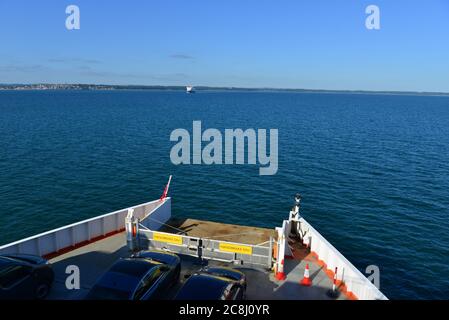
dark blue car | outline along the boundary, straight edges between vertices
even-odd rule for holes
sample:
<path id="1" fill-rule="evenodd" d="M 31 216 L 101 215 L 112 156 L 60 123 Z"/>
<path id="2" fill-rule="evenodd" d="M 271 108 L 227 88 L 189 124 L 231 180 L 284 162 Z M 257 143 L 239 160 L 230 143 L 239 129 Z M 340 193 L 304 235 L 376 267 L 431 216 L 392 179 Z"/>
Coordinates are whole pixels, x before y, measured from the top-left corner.
<path id="1" fill-rule="evenodd" d="M 42 299 L 47 296 L 51 288 L 54 278 L 54 273 L 51 266 L 48 261 L 38 256 L 21 254 L 14 255 L 4 255 L 0 256 L 0 300 L 9 299 L 19 300 L 20 299 Z"/>
<path id="2" fill-rule="evenodd" d="M 87 300 L 143 300 L 164 299 L 168 289 L 178 282 L 180 273 L 180 258 L 174 254 L 157 251 L 143 251 L 133 255 L 129 258 L 121 259 L 114 264 L 97 282 L 89 292 L 86 297 Z"/>

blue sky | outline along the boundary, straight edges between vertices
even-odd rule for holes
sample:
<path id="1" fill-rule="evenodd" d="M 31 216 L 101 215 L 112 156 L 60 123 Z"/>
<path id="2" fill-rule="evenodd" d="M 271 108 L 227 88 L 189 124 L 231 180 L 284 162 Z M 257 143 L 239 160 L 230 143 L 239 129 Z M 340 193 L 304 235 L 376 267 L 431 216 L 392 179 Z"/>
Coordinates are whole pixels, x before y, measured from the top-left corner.
<path id="1" fill-rule="evenodd" d="M 222 1 L 200 0 L 188 1 L 154 0 L 139 1 L 85 0 L 58 1 L 0 0 L 0 83 L 78 83 L 192 85 L 289 88 L 437 91 L 449 92 L 449 0 L 414 1 L 410 0 L 366 1 L 300 1 L 230 0 Z M 81 29 L 69 31 L 65 28 L 65 8 L 71 4 L 79 5 L 81 13 Z M 381 30 L 369 30 L 365 28 L 365 8 L 371 4 L 378 5 L 381 15 Z"/>

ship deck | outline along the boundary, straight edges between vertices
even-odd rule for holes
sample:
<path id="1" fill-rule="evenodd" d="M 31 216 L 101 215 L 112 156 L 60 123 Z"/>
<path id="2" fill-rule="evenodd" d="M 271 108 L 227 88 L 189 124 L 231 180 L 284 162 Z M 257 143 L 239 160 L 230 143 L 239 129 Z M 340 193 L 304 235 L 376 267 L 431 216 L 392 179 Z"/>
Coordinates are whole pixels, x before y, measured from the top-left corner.
<path id="1" fill-rule="evenodd" d="M 247 275 L 247 300 L 326 300 L 331 299 L 327 293 L 332 287 L 332 280 L 317 260 L 304 249 L 296 247 L 293 258 L 285 260 L 285 272 L 287 277 L 285 281 L 279 281 L 274 278 L 273 273 L 265 270 L 211 260 L 206 262 L 210 265 L 230 266 L 240 270 Z M 63 300 L 82 299 L 100 276 L 117 260 L 130 255 L 126 242 L 125 233 L 122 232 L 86 245 L 55 257 L 51 260 L 55 273 L 55 282 L 48 299 L 53 300 Z M 274 230 L 262 228 L 234 225 L 200 220 L 172 218 L 162 230 L 163 232 L 181 233 L 196 237 L 211 238 L 235 242 L 260 245 L 267 242 L 271 236 L 275 236 Z M 166 294 L 169 298 L 174 296 L 181 286 L 184 279 L 184 275 L 193 273 L 202 267 L 197 258 L 180 255 L 182 262 L 181 281 Z M 65 283 L 67 278 L 66 269 L 70 264 L 78 267 L 80 271 L 80 290 L 67 290 Z M 306 264 L 310 266 L 310 277 L 314 284 L 310 287 L 301 286 L 298 282 L 302 279 Z M 346 299 L 345 294 L 340 294 L 337 299 Z"/>

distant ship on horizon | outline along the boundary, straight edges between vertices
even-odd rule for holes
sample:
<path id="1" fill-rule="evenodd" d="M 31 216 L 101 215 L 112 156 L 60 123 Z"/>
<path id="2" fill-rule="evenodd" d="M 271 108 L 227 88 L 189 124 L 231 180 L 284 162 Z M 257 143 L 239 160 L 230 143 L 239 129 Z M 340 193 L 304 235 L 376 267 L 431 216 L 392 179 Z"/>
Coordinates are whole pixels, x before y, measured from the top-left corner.
<path id="1" fill-rule="evenodd" d="M 195 91 L 193 86 L 186 86 L 186 92 L 189 93 L 194 93 Z"/>

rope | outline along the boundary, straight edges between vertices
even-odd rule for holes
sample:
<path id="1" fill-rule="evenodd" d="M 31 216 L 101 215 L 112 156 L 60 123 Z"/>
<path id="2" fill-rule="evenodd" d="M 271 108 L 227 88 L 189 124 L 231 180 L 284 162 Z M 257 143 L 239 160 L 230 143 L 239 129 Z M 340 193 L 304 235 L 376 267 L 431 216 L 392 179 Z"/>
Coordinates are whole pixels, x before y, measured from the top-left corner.
<path id="1" fill-rule="evenodd" d="M 259 232 L 244 232 L 246 233 L 231 234 L 227 234 L 219 236 L 214 236 L 210 237 L 210 239 L 219 238 L 225 237 L 228 236 L 247 235 L 245 234 L 262 234 Z M 268 242 L 267 240 L 266 242 Z"/>
<path id="2" fill-rule="evenodd" d="M 188 235 L 188 233 L 187 232 L 183 230 L 170 225 L 166 223 L 160 221 L 149 216 L 145 219 L 149 219 L 168 227 L 178 231 L 186 235 Z M 204 240 L 209 239 L 221 238 L 229 236 L 233 236 L 249 234 L 262 234 L 259 232 L 244 232 L 246 233 L 231 234 L 227 234 L 219 236 L 214 236 L 205 238 L 201 238 Z M 196 226 L 196 228 L 201 229 L 204 231 L 209 231 L 200 227 Z M 263 244 L 268 242 L 270 241 L 265 241 L 267 242 L 261 243 Z"/>
<path id="3" fill-rule="evenodd" d="M 148 219 L 149 219 L 156 222 L 173 229 L 177 231 L 187 235 L 187 232 L 183 230 L 170 225 L 153 218 L 149 217 L 145 218 Z"/>

